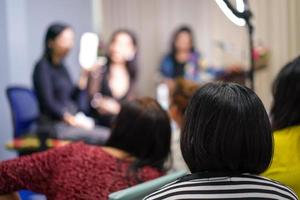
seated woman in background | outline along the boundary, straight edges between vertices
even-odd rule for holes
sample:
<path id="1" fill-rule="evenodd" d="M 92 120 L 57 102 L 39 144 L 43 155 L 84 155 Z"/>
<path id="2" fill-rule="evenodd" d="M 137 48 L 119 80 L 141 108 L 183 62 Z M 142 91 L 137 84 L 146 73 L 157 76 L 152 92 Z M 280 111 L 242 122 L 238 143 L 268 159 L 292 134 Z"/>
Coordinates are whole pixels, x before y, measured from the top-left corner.
<path id="1" fill-rule="evenodd" d="M 119 30 L 114 32 L 109 43 L 107 61 L 105 66 L 96 67 L 90 74 L 89 83 L 88 87 L 90 96 L 92 100 L 92 104 L 91 115 L 97 120 L 98 124 L 110 127 L 112 118 L 119 112 L 120 106 L 120 102 L 126 99 L 131 99 L 134 95 L 134 87 L 137 76 L 137 63 L 136 59 L 137 41 L 133 33 L 127 30 Z"/>
<path id="2" fill-rule="evenodd" d="M 272 163 L 269 169 L 261 175 L 280 181 L 295 190 L 298 196 L 300 196 L 300 57 L 297 58 L 285 65 L 278 75 L 273 84 L 273 95 L 274 99 L 271 111 L 271 119 L 274 137 L 274 155 Z"/>
<path id="3" fill-rule="evenodd" d="M 186 26 L 182 26 L 175 32 L 171 42 L 171 47 L 170 51 L 163 59 L 161 64 L 160 69 L 162 75 L 165 79 L 170 87 L 172 88 L 172 84 L 174 84 L 172 81 L 173 79 L 182 77 L 183 78 L 195 81 L 197 81 L 199 77 L 200 63 L 200 53 L 196 50 L 194 42 L 194 37 L 191 29 Z"/>
<path id="4" fill-rule="evenodd" d="M 172 170 L 187 170 L 187 167 L 182 157 L 181 151 L 180 148 L 180 137 L 181 131 L 184 121 L 184 114 L 189 101 L 200 86 L 195 83 L 195 82 L 183 79 L 184 78 L 179 78 L 175 80 L 175 86 L 174 91 L 171 91 L 170 97 L 170 101 L 169 114 L 171 118 L 173 123 L 172 124 L 172 136 L 171 149 L 173 161 L 173 165 Z"/>
<path id="5" fill-rule="evenodd" d="M 89 143 L 102 144 L 106 141 L 109 136 L 109 131 L 105 128 L 99 128 L 93 129 L 93 127 L 86 123 L 82 123 L 82 120 L 76 119 L 75 114 L 83 110 L 84 90 L 86 89 L 87 81 L 87 72 L 82 72 L 79 82 L 77 86 L 73 84 L 64 62 L 66 56 L 72 48 L 74 44 L 74 32 L 69 26 L 57 23 L 58 24 L 53 24 L 48 28 L 45 39 L 44 49 L 44 53 L 42 57 L 35 66 L 33 74 L 33 84 L 36 92 L 41 114 L 40 121 L 40 130 L 48 133 L 52 137 L 56 137 L 60 139 L 83 140 Z"/>
<path id="6" fill-rule="evenodd" d="M 155 100 L 146 97 L 134 100 L 130 102 L 124 102 L 114 124 L 111 136 L 106 147 L 100 147 L 88 145 L 80 142 L 71 144 L 28 156 L 24 156 L 16 159 L 0 162 L 0 194 L 4 194 L 23 189 L 27 189 L 46 195 L 47 199 L 107 199 L 110 193 L 123 189 L 148 180 L 156 178 L 164 174 L 164 164 L 168 157 L 170 152 L 170 147 L 171 131 L 169 118 L 167 114 Z"/>
<path id="7" fill-rule="evenodd" d="M 272 133 L 268 116 L 261 101 L 253 91 L 243 86 L 232 83 L 211 83 L 201 87 L 192 98 L 186 110 L 185 121 L 183 131 L 181 137 L 181 148 L 183 156 L 192 174 L 185 176 L 154 193 L 145 198 L 146 200 L 159 199 L 266 199 L 298 199 L 296 195 L 293 191 L 277 182 L 257 176 L 267 169 L 271 161 L 273 152 Z"/>

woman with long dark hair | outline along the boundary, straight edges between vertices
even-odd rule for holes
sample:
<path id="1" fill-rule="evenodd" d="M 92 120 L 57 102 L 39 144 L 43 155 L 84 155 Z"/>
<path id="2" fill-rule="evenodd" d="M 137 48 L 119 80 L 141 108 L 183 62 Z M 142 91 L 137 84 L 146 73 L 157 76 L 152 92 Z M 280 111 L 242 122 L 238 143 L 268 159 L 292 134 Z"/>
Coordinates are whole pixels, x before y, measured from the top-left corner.
<path id="1" fill-rule="evenodd" d="M 87 199 L 91 200 L 108 199 L 108 194 L 163 175 L 166 170 L 165 162 L 168 158 L 170 153 L 170 147 L 171 131 L 169 118 L 167 114 L 158 103 L 154 99 L 145 97 L 128 102 L 122 102 L 121 110 L 116 119 L 113 127 L 111 136 L 106 146 L 102 147 L 88 145 L 81 142 L 68 145 L 43 152 L 6 161 L 0 162 L 0 194 L 4 194 L 23 189 L 29 189 L 35 192 L 45 194 L 48 200 L 59 199 Z"/>
<path id="2" fill-rule="evenodd" d="M 41 58 L 37 63 L 34 69 L 33 76 L 33 83 L 39 104 L 41 114 L 39 124 L 41 134 L 45 134 L 45 131 L 51 137 L 55 137 L 60 139 L 83 140 L 89 143 L 102 144 L 106 141 L 109 135 L 109 131 L 105 128 L 94 128 L 87 124 L 76 118 L 76 114 L 80 112 L 85 111 L 83 106 L 87 96 L 86 93 L 87 72 L 82 72 L 78 83 L 76 86 L 72 81 L 66 66 L 63 61 L 74 45 L 74 32 L 70 26 L 60 23 L 55 23 L 48 27 L 44 43 L 44 52 Z"/>
<path id="3" fill-rule="evenodd" d="M 187 26 L 182 26 L 177 29 L 174 34 L 171 41 L 171 47 L 169 52 L 163 59 L 160 68 L 161 73 L 164 78 L 168 80 L 178 78 L 183 78 L 195 81 L 199 80 L 200 60 L 200 53 L 196 50 L 195 45 L 194 36 L 191 28 Z"/>
<path id="4" fill-rule="evenodd" d="M 300 195 L 300 57 L 297 57 L 283 67 L 277 76 L 273 84 L 273 104 L 271 110 L 271 118 L 274 137 L 274 155 L 272 163 L 270 167 L 263 175 L 279 181 L 285 184 L 295 190 L 298 196 Z"/>
<path id="5" fill-rule="evenodd" d="M 119 111 L 121 101 L 132 98 L 134 95 L 134 88 L 137 77 L 137 40 L 134 34 L 128 30 L 122 29 L 114 32 L 108 46 L 107 63 L 103 66 L 96 68 L 91 74 L 89 80 L 89 92 L 92 103 L 92 116 L 97 119 L 99 124 L 107 126 L 111 126 L 111 120 Z"/>

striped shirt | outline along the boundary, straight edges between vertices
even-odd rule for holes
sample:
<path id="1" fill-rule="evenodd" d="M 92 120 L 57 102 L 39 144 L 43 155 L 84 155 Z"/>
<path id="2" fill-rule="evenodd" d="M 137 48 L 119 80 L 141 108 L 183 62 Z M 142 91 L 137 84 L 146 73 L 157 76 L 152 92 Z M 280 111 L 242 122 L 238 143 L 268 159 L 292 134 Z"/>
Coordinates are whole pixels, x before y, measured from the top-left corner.
<path id="1" fill-rule="evenodd" d="M 216 199 L 281 199 L 285 199 L 296 200 L 298 199 L 296 195 L 292 190 L 285 186 L 284 186 L 277 182 L 259 176 L 247 174 L 227 176 L 219 174 L 214 176 L 208 176 L 202 173 L 197 173 L 182 177 L 176 181 L 165 186 L 153 193 L 144 198 L 144 200 L 177 200 L 182 199 L 186 200 L 191 199 L 207 199 L 211 200 Z"/>

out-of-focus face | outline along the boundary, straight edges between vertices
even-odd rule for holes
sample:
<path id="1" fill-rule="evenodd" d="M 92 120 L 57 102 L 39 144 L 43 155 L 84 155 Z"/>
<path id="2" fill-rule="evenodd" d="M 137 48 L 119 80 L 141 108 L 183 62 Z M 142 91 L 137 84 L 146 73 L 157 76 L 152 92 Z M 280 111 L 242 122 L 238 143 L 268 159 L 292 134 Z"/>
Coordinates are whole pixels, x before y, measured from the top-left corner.
<path id="1" fill-rule="evenodd" d="M 74 40 L 75 36 L 73 30 L 69 28 L 67 28 L 58 35 L 54 40 L 50 41 L 48 45 L 52 50 L 54 55 L 58 56 L 62 58 L 66 56 L 73 47 L 74 45 Z"/>
<path id="2" fill-rule="evenodd" d="M 132 38 L 126 33 L 122 33 L 122 32 L 118 34 L 117 34 L 110 45 L 109 50 L 110 56 L 113 63 L 123 64 L 124 63 L 127 61 L 128 61 L 132 60 L 135 54 L 136 49 L 133 43 Z"/>
<path id="3" fill-rule="evenodd" d="M 188 32 L 184 31 L 182 32 L 181 32 L 177 35 L 175 43 L 175 47 L 177 51 L 190 51 L 190 50 L 192 46 L 192 40 L 191 36 Z"/>

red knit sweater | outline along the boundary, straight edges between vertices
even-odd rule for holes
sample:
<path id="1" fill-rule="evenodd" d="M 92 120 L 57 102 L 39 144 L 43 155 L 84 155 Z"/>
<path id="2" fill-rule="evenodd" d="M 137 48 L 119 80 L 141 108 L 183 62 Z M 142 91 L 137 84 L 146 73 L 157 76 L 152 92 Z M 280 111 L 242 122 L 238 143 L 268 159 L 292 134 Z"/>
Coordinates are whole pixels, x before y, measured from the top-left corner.
<path id="1" fill-rule="evenodd" d="M 53 149 L 44 152 L 18 158 L 13 160 L 3 161 L 0 165 L 0 194 L 8 193 L 22 189 L 28 189 L 46 195 L 48 200 L 76 199 L 95 200 L 107 199 L 110 193 L 137 184 L 137 178 L 128 175 L 128 167 L 132 162 L 120 160 L 108 154 L 99 147 L 88 145 L 80 142 Z M 137 175 L 141 180 L 145 181 L 159 177 L 162 173 L 151 167 L 144 167 L 139 170 Z"/>

